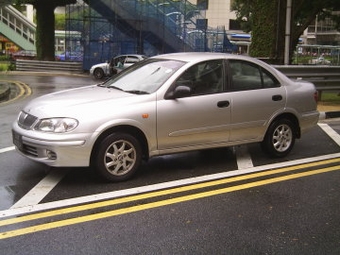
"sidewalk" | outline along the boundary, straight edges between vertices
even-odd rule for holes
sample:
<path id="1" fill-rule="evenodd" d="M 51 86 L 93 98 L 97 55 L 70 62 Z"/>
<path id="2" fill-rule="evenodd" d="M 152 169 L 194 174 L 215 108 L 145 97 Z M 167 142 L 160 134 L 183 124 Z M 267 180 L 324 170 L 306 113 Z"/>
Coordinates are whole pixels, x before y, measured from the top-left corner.
<path id="1" fill-rule="evenodd" d="M 317 108 L 320 113 L 320 119 L 336 118 L 340 118 L 340 104 L 334 104 L 326 102 L 318 102 L 318 104 Z"/>

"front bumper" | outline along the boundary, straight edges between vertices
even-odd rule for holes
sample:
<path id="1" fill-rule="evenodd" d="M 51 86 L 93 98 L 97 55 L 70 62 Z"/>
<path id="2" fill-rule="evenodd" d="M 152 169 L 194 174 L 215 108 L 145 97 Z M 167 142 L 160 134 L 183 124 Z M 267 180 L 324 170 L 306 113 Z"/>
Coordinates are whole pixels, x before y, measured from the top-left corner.
<path id="1" fill-rule="evenodd" d="M 63 167 L 86 167 L 90 165 L 90 158 L 93 144 L 90 142 L 92 134 L 51 134 L 22 129 L 15 123 L 12 129 L 13 142 L 18 152 L 24 156 L 32 160 L 43 163 L 50 166 Z"/>

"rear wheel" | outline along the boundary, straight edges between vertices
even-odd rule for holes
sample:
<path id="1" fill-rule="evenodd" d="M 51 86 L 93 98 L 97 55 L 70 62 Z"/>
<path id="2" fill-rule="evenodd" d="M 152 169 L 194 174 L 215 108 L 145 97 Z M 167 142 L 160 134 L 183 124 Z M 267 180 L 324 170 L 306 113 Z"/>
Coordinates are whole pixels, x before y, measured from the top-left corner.
<path id="1" fill-rule="evenodd" d="M 93 74 L 96 79 L 102 79 L 104 76 L 104 72 L 101 68 L 97 68 L 95 69 Z"/>
<path id="2" fill-rule="evenodd" d="M 283 157 L 289 154 L 293 147 L 295 143 L 295 126 L 290 120 L 286 119 L 280 119 L 275 121 L 270 125 L 268 129 L 265 137 L 262 143 L 262 147 L 270 156 L 277 157 Z"/>
<path id="3" fill-rule="evenodd" d="M 136 138 L 128 134 L 120 133 L 116 133 L 106 137 L 99 145 L 95 155 L 94 161 L 94 165 L 98 173 L 107 180 L 112 181 L 122 181 L 126 180 L 130 178 L 134 175 L 138 168 L 141 162 L 142 156 L 142 152 L 141 147 L 139 143 Z"/>

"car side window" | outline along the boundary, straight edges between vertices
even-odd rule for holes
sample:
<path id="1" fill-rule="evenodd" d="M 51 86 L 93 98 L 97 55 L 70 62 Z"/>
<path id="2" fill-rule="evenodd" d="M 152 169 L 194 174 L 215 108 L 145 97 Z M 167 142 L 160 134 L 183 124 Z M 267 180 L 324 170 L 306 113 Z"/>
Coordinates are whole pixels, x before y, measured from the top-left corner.
<path id="1" fill-rule="evenodd" d="M 128 56 L 125 61 L 125 63 L 129 63 L 133 64 L 139 61 L 138 57 L 132 56 Z"/>
<path id="2" fill-rule="evenodd" d="M 126 56 L 122 56 L 114 58 L 114 64 L 113 62 L 114 66 L 120 67 L 123 66 L 126 58 Z"/>
<path id="3" fill-rule="evenodd" d="M 261 67 L 255 64 L 244 61 L 234 60 L 229 60 L 229 69 L 231 80 L 231 88 L 233 91 L 252 90 L 267 88 L 279 87 L 280 85 L 276 78 L 274 77 L 267 71 Z"/>
<path id="4" fill-rule="evenodd" d="M 202 95 L 223 92 L 223 60 L 214 60 L 212 61 L 208 61 L 202 62 L 191 67 L 184 72 L 179 78 L 176 83 L 178 87 L 181 85 L 190 87 L 191 92 L 191 96 Z"/>

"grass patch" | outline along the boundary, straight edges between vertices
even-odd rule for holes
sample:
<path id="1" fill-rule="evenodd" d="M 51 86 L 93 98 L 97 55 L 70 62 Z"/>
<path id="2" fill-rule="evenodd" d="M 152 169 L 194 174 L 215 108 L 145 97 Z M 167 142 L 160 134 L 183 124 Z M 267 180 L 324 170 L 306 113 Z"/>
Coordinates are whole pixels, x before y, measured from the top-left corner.
<path id="1" fill-rule="evenodd" d="M 340 105 L 340 92 L 322 92 L 321 96 L 321 100 L 322 102 L 338 104 Z"/>
<path id="2" fill-rule="evenodd" d="M 11 71 L 15 70 L 15 64 L 13 62 L 7 61 L 1 61 L 0 64 L 0 71 Z"/>
<path id="3" fill-rule="evenodd" d="M 9 64 L 5 63 L 0 63 L 0 71 L 7 71 L 9 66 Z"/>

